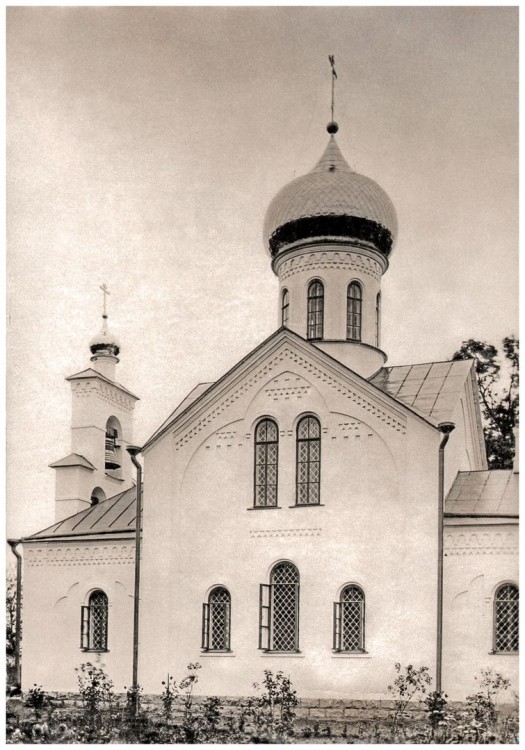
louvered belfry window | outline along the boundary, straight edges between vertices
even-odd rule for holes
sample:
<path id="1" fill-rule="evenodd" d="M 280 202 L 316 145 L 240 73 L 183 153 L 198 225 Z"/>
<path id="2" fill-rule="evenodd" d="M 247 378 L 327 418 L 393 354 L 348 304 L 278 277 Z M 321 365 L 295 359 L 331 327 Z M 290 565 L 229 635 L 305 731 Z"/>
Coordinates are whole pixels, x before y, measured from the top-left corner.
<path id="1" fill-rule="evenodd" d="M 308 416 L 301 419 L 297 427 L 297 456 L 296 479 L 296 505 L 320 504 L 320 467 L 321 435 L 320 422 L 314 417 Z"/>
<path id="2" fill-rule="evenodd" d="M 299 650 L 299 574 L 297 568 L 291 562 L 281 562 L 274 566 L 271 573 L 269 585 L 265 584 L 260 584 L 260 613 L 259 648 L 266 651 L 276 651 L 293 652 Z"/>
<path id="3" fill-rule="evenodd" d="M 81 607 L 81 648 L 93 651 L 107 651 L 108 619 L 108 599 L 106 594 L 100 590 L 96 590 L 90 594 L 88 605 Z"/>
<path id="4" fill-rule="evenodd" d="M 307 322 L 307 340 L 319 340 L 323 338 L 324 322 L 324 289 L 323 284 L 319 281 L 315 281 L 310 284 L 308 289 Z"/>
<path id="5" fill-rule="evenodd" d="M 361 341 L 362 302 L 362 290 L 359 282 L 353 282 L 348 286 L 347 295 L 347 339 L 353 341 Z"/>
<path id="6" fill-rule="evenodd" d="M 258 423 L 255 433 L 255 467 L 254 490 L 254 507 L 275 507 L 277 502 L 278 458 L 278 428 L 275 422 L 269 419 L 264 419 Z"/>
<path id="7" fill-rule="evenodd" d="M 518 587 L 512 584 L 504 584 L 498 588 L 495 596 L 494 605 L 494 651 L 499 652 L 517 652 L 519 648 L 519 591 Z"/>
<path id="8" fill-rule="evenodd" d="M 365 598 L 362 589 L 354 584 L 344 588 L 338 602 L 334 602 L 334 622 L 333 647 L 335 651 L 352 652 L 364 652 L 364 616 Z"/>
<path id="9" fill-rule="evenodd" d="M 231 597 L 226 587 L 218 586 L 211 591 L 208 598 L 208 602 L 203 604 L 202 647 L 205 651 L 230 651 L 230 629 Z"/>

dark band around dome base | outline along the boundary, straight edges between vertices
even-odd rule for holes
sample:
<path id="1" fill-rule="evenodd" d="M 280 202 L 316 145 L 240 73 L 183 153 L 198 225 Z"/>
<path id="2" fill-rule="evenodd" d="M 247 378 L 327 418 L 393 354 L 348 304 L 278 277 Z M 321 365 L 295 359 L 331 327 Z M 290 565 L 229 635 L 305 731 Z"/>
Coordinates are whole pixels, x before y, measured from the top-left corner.
<path id="1" fill-rule="evenodd" d="M 371 243 L 387 258 L 390 254 L 393 242 L 392 234 L 389 230 L 377 223 L 366 218 L 342 215 L 323 215 L 319 216 L 305 217 L 285 223 L 275 231 L 269 239 L 270 252 L 273 258 L 285 246 L 303 240 L 327 236 L 334 237 L 341 237 L 365 241 Z"/>

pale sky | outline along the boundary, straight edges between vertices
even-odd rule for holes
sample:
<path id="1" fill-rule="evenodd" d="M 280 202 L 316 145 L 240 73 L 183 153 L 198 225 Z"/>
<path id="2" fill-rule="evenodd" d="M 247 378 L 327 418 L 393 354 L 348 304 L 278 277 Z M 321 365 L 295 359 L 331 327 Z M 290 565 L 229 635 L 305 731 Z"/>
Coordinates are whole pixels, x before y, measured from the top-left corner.
<path id="1" fill-rule="evenodd" d="M 100 329 L 101 283 L 108 284 L 110 325 L 123 346 L 116 378 L 141 398 L 136 411 L 135 442 L 142 444 L 197 382 L 215 380 L 277 328 L 277 285 L 262 238 L 263 216 L 272 197 L 287 181 L 312 169 L 327 144 L 326 124 L 330 118 L 330 53 L 335 55 L 337 74 L 336 119 L 340 125 L 337 141 L 350 166 L 380 183 L 396 206 L 400 231 L 382 287 L 382 344 L 392 365 L 448 359 L 466 338 L 474 337 L 499 345 L 504 336 L 517 332 L 517 71 L 518 13 L 516 8 L 465 7 L 317 8 L 19 7 L 8 9 L 8 298 L 7 343 L 8 365 L 8 535 L 29 534 L 54 522 L 54 471 L 47 466 L 70 452 L 70 389 L 64 378 L 89 366 L 89 339 Z"/>

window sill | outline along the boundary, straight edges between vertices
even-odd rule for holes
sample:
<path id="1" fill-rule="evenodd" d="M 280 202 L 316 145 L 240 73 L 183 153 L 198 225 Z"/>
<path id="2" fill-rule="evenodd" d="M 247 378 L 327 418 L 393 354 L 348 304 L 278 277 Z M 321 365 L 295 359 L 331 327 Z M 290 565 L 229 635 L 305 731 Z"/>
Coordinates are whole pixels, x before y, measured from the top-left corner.
<path id="1" fill-rule="evenodd" d="M 246 509 L 250 511 L 255 510 L 261 510 L 278 509 L 282 509 L 282 507 L 280 506 L 271 506 L 267 505 L 269 506 L 253 506 Z"/>
<path id="2" fill-rule="evenodd" d="M 263 651 L 260 655 L 262 657 L 272 657 L 279 658 L 283 657 L 288 658 L 305 658 L 304 654 L 298 651 L 297 652 L 293 651 Z"/>
<path id="3" fill-rule="evenodd" d="M 201 657 L 205 658 L 208 657 L 234 657 L 237 655 L 230 650 L 228 651 L 201 651 Z"/>
<path id="4" fill-rule="evenodd" d="M 332 654 L 332 658 L 356 658 L 358 659 L 363 658 L 368 659 L 373 657 L 367 652 L 346 652 L 340 651 L 342 652 L 335 652 Z"/>
<path id="5" fill-rule="evenodd" d="M 319 503 L 308 503 L 306 504 L 302 503 L 304 504 L 295 504 L 287 507 L 292 508 L 315 507 L 325 507 L 325 504 Z"/>
<path id="6" fill-rule="evenodd" d="M 99 649 L 85 648 L 81 648 L 82 653 L 109 653 L 109 649 Z"/>
<path id="7" fill-rule="evenodd" d="M 110 473 L 107 471 L 106 470 L 105 475 L 106 477 L 110 479 L 114 480 L 118 482 L 123 482 L 125 481 L 124 478 L 115 476 Z"/>
<path id="8" fill-rule="evenodd" d="M 501 656 L 519 656 L 519 651 L 515 650 L 517 651 L 493 651 L 487 652 L 490 654 L 488 655 Z"/>

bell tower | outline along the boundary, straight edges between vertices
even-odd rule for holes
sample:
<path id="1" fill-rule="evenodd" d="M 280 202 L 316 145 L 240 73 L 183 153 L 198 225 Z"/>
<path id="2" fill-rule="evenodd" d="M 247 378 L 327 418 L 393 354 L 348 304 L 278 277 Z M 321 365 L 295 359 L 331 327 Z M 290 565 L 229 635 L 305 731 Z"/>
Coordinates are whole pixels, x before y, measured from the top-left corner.
<path id="1" fill-rule="evenodd" d="M 328 125 L 329 141 L 319 161 L 311 171 L 287 184 L 273 199 L 266 214 L 264 235 L 272 260 L 272 267 L 280 281 L 278 311 L 279 325 L 288 327 L 365 378 L 370 378 L 383 366 L 387 358 L 381 347 L 381 277 L 387 269 L 397 230 L 397 221 L 394 206 L 382 188 L 371 179 L 354 171 L 342 155 L 335 137 L 339 128 L 333 117 L 333 88 L 335 77 L 334 61 L 331 56 L 332 74 L 332 120 Z"/>
<path id="2" fill-rule="evenodd" d="M 71 453 L 64 458 L 49 465 L 56 470 L 55 521 L 59 521 L 132 487 L 132 463 L 125 446 L 133 443 L 133 413 L 137 397 L 114 379 L 120 346 L 116 337 L 108 331 L 106 298 L 109 292 L 103 284 L 103 329 L 90 341 L 91 361 L 94 365 L 65 379 L 70 382 L 72 394 Z"/>

